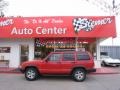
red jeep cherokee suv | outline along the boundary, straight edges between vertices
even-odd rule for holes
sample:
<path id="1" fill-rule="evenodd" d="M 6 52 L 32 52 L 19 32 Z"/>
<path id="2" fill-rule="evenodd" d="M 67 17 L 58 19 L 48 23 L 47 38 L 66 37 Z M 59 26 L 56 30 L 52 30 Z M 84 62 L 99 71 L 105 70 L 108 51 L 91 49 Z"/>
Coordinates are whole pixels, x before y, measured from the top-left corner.
<path id="1" fill-rule="evenodd" d="M 24 62 L 20 67 L 20 69 L 24 74 L 25 72 L 25 78 L 30 81 L 36 80 L 39 77 L 37 76 L 44 75 L 71 75 L 74 80 L 77 81 L 84 81 L 86 78 L 86 74 L 89 72 L 94 72 L 97 70 L 95 69 L 94 68 L 94 61 L 92 56 L 89 52 L 77 51 L 68 51 L 66 52 L 51 52 L 45 59 L 41 60 L 36 60 Z"/>

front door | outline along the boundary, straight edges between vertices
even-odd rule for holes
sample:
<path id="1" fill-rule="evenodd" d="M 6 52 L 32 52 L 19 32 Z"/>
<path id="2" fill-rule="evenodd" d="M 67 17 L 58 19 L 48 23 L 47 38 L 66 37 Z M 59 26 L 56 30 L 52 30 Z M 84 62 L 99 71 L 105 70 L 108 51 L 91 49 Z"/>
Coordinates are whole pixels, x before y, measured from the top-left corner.
<path id="1" fill-rule="evenodd" d="M 20 45 L 20 64 L 26 61 L 28 61 L 29 57 L 29 45 Z"/>
<path id="2" fill-rule="evenodd" d="M 58 74 L 62 72 L 60 72 L 61 66 L 60 68 L 61 62 L 62 54 L 58 53 L 53 53 L 46 58 L 46 62 L 43 64 L 42 63 L 41 70 L 43 74 Z"/>

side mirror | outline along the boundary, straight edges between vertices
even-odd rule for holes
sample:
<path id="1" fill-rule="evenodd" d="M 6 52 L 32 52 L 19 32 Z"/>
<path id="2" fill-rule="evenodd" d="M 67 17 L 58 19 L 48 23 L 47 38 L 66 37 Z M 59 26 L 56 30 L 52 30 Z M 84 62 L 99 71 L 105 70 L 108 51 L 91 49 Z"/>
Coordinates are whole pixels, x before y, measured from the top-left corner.
<path id="1" fill-rule="evenodd" d="M 47 62 L 49 61 L 49 58 L 48 58 L 44 61 Z"/>

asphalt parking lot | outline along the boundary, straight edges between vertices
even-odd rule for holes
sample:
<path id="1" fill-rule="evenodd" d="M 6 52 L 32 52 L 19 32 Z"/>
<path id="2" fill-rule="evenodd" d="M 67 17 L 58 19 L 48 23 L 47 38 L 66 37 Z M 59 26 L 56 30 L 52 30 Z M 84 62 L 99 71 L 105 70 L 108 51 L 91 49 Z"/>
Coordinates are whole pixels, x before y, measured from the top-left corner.
<path id="1" fill-rule="evenodd" d="M 55 77 L 56 76 L 48 77 L 43 77 L 38 80 L 34 81 L 26 81 L 26 79 L 25 79 L 23 74 L 0 74 L 0 90 L 120 90 L 120 74 L 115 74 L 99 75 L 88 75 L 86 81 L 82 82 L 77 82 L 73 81 L 70 77 L 57 77 L 59 76 Z"/>

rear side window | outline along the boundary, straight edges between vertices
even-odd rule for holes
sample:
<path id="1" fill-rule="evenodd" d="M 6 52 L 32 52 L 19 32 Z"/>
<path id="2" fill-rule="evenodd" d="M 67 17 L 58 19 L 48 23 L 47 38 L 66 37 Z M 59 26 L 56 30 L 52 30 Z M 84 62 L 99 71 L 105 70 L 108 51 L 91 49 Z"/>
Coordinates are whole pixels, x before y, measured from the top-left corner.
<path id="1" fill-rule="evenodd" d="M 77 53 L 77 60 L 90 60 L 90 58 L 88 54 L 89 53 L 83 52 L 79 52 L 81 53 Z"/>
<path id="2" fill-rule="evenodd" d="M 74 61 L 75 60 L 75 56 L 74 53 L 64 53 L 63 56 L 63 60 L 66 61 Z"/>

